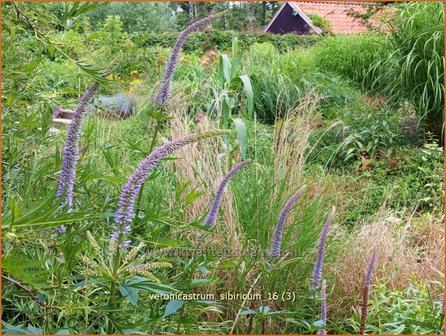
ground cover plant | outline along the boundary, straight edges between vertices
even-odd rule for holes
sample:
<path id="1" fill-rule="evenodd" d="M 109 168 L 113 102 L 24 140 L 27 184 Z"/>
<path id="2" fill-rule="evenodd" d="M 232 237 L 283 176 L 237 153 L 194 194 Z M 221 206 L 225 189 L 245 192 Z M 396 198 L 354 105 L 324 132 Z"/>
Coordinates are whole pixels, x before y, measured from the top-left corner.
<path id="1" fill-rule="evenodd" d="M 264 36 L 258 31 L 278 8 L 269 3 L 114 3 L 7 3 L 2 3 L 2 328 L 6 334 L 444 334 L 444 193 L 442 127 L 444 59 L 443 41 L 444 5 L 435 3 L 392 4 L 395 13 L 387 31 L 350 36 Z M 67 114 L 73 115 L 69 126 L 56 121 Z M 239 18 L 244 12 L 251 13 L 252 23 Z M 204 35 L 209 42 L 205 47 L 197 43 Z M 157 33 L 169 29 L 168 37 Z"/>

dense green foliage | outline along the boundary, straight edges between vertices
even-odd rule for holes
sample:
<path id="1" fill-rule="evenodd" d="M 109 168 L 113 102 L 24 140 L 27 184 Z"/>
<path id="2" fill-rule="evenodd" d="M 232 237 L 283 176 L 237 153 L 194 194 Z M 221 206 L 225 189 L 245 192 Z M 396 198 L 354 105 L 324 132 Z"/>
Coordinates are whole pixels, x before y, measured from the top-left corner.
<path id="1" fill-rule="evenodd" d="M 429 130 L 433 132 L 438 138 L 442 140 L 444 103 L 444 4 L 437 2 L 430 3 L 409 3 L 399 5 L 395 19 L 391 23 L 389 36 L 378 35 L 371 40 L 370 35 L 351 38 L 341 37 L 334 37 L 327 40 L 325 45 L 319 49 L 317 59 L 323 68 L 344 75 L 361 84 L 364 89 L 373 91 L 378 94 L 386 95 L 394 102 L 411 101 L 416 107 L 417 113 Z M 331 53 L 326 53 L 326 48 L 331 49 Z"/>
<path id="2" fill-rule="evenodd" d="M 171 105 L 161 111 L 151 104 L 177 33 L 153 34 L 170 25 L 153 16 L 137 21 L 148 7 L 163 13 L 165 4 L 137 4 L 133 18 L 130 3 L 104 7 L 80 7 L 72 3 L 17 3 L 17 8 L 33 22 L 33 29 L 11 3 L 3 3 L 2 75 L 2 202 L 3 332 L 8 334 L 193 333 L 237 333 L 244 334 L 315 333 L 322 329 L 319 300 L 310 285 L 319 236 L 332 205 L 336 205 L 336 215 L 328 239 L 323 277 L 327 282 L 328 319 L 326 329 L 331 333 L 358 333 L 365 262 L 373 249 L 378 253 L 376 273 L 371 289 L 367 333 L 443 333 L 443 272 L 444 152 L 436 136 L 417 124 L 424 111 L 417 105 L 423 94 L 416 90 L 397 98 L 383 86 L 377 86 L 387 68 L 381 68 L 397 50 L 394 31 L 387 36 L 374 33 L 348 37 L 278 36 L 217 30 L 196 33 L 187 41 L 173 80 Z M 82 127 L 80 156 L 75 184 L 75 204 L 71 212 L 54 198 L 61 169 L 67 130 L 53 128 L 52 114 L 56 106 L 73 109 L 91 79 L 100 80 L 99 95 L 127 94 L 136 100 L 136 112 L 128 119 L 111 118 L 109 111 L 89 110 Z M 217 128 L 235 130 L 229 136 L 202 140 L 170 155 L 150 173 L 137 199 L 135 218 L 130 227 L 131 248 L 116 253 L 109 239 L 122 186 L 140 161 L 155 147 L 177 136 Z M 247 157 L 253 162 L 233 177 L 226 189 L 215 229 L 200 227 L 219 182 L 230 167 Z M 308 187 L 289 215 L 282 242 L 283 255 L 279 260 L 267 256 L 275 223 L 286 199 L 304 184 Z M 400 16 L 416 9 L 421 17 L 436 17 L 431 9 L 437 4 L 412 4 L 398 7 Z M 418 49 L 418 39 L 428 27 L 413 25 L 398 32 Z M 165 293 L 213 294 L 207 299 L 156 299 L 152 295 Z M 431 59 L 433 46 L 425 39 L 426 53 L 418 55 L 432 69 L 438 66 L 438 55 Z M 406 94 L 412 83 L 397 75 L 392 85 Z M 226 293 L 260 295 L 252 298 L 220 298 Z M 152 273 L 136 274 L 131 267 L 140 265 Z M 68 227 L 64 235 L 53 230 L 63 223 Z M 155 27 L 149 34 L 131 31 L 144 30 L 149 24 Z M 197 8 L 198 16 L 207 11 L 205 4 Z M 432 88 L 420 74 L 418 83 Z"/>
<path id="3" fill-rule="evenodd" d="M 126 32 L 142 31 L 146 33 L 149 31 L 153 34 L 175 30 L 176 26 L 174 12 L 169 6 L 169 3 L 157 2 L 142 2 L 133 4 L 122 2 L 112 2 L 103 7 L 90 12 L 88 16 L 89 20 L 94 27 L 99 26 L 108 16 L 119 16 L 123 23 L 123 26 Z"/>
<path id="4" fill-rule="evenodd" d="M 231 31 L 212 30 L 211 31 L 196 33 L 189 38 L 184 47 L 184 52 L 202 54 L 209 50 L 215 49 L 221 51 L 227 51 L 231 49 L 232 41 L 236 36 L 239 39 L 241 47 L 246 48 L 251 45 L 257 43 L 269 42 L 275 46 L 278 50 L 283 51 L 291 50 L 300 47 L 306 47 L 314 44 L 321 38 L 317 36 L 303 36 L 292 34 L 276 35 L 272 34 L 250 33 L 242 33 Z M 153 47 L 170 47 L 175 41 L 179 34 L 172 33 L 154 34 L 140 33 L 131 35 L 131 40 L 140 46 Z"/>

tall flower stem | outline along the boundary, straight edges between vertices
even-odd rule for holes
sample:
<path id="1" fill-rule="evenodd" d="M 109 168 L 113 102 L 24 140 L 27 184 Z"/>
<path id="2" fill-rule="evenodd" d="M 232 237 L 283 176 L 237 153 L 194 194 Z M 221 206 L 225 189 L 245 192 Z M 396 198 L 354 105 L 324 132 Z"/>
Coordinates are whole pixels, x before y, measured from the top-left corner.
<path id="1" fill-rule="evenodd" d="M 321 320 L 323 324 L 324 329 L 318 331 L 318 334 L 323 335 L 327 335 L 326 325 L 327 323 L 327 312 L 326 293 L 326 282 L 325 278 L 322 282 L 320 295 L 321 303 Z"/>
<path id="2" fill-rule="evenodd" d="M 172 51 L 166 64 L 165 71 L 163 77 L 161 81 L 161 85 L 160 90 L 154 100 L 155 105 L 159 107 L 163 106 L 171 96 L 171 90 L 173 77 L 175 72 L 178 61 L 180 56 L 181 50 L 188 37 L 193 33 L 205 27 L 214 19 L 226 12 L 226 10 L 219 13 L 210 15 L 204 18 L 193 23 L 184 29 L 180 34 L 173 46 Z"/>
<path id="3" fill-rule="evenodd" d="M 236 165 L 230 170 L 222 180 L 219 185 L 216 192 L 215 196 L 211 204 L 209 212 L 207 216 L 204 221 L 204 225 L 209 227 L 213 227 L 216 223 L 217 218 L 219 209 L 222 199 L 224 190 L 226 186 L 230 180 L 236 173 L 251 161 L 247 159 Z"/>
<path id="4" fill-rule="evenodd" d="M 333 206 L 330 214 L 327 219 L 323 229 L 319 240 L 318 249 L 317 259 L 312 273 L 312 280 L 314 289 L 318 289 L 322 278 L 322 272 L 324 260 L 325 251 L 327 238 L 330 228 L 335 212 L 335 207 Z"/>
<path id="5" fill-rule="evenodd" d="M 73 193 L 76 175 L 76 169 L 80 153 L 80 141 L 82 125 L 83 120 L 86 113 L 86 108 L 88 103 L 92 98 L 98 87 L 98 83 L 92 82 L 84 93 L 74 111 L 74 115 L 69 127 L 66 138 L 63 154 L 63 162 L 60 177 L 56 194 L 56 198 L 59 199 L 63 196 L 62 204 L 66 204 L 68 207 L 68 211 L 71 211 L 73 200 Z M 62 233 L 66 232 L 66 227 L 62 225 L 55 229 L 57 232 Z M 56 108 L 55 114 L 60 112 L 60 107 Z"/>
<path id="6" fill-rule="evenodd" d="M 110 295 L 108 303 L 111 309 L 110 315 L 114 314 L 113 313 L 114 308 L 116 308 L 117 285 L 118 283 L 118 271 L 120 267 L 121 262 L 121 258 L 119 249 L 117 249 L 114 258 L 112 273 L 112 278 L 110 286 Z M 108 326 L 107 330 L 107 334 L 112 334 L 113 330 L 113 326 L 110 320 Z"/>
<path id="7" fill-rule="evenodd" d="M 295 204 L 298 200 L 306 187 L 307 186 L 303 186 L 288 199 L 281 211 L 278 219 L 276 223 L 273 235 L 272 242 L 268 255 L 274 257 L 279 258 L 281 249 L 282 239 L 286 220 L 291 209 Z"/>
<path id="8" fill-rule="evenodd" d="M 161 122 L 158 120 L 156 120 L 156 124 L 153 136 L 151 142 L 150 148 L 150 152 L 154 149 L 158 135 L 159 131 L 161 127 Z"/>
<path id="9" fill-rule="evenodd" d="M 80 135 L 84 116 L 85 116 L 87 104 L 93 96 L 99 85 L 95 82 L 90 84 L 86 91 L 82 96 L 74 111 L 74 115 L 68 130 L 63 155 L 63 165 L 56 195 L 59 199 L 65 192 L 65 197 L 64 202 L 71 208 L 73 200 L 73 191 L 76 174 L 76 168 L 79 157 L 80 150 L 79 146 L 80 142 Z"/>
<path id="10" fill-rule="evenodd" d="M 368 307 L 369 293 L 376 262 L 376 253 L 377 252 L 373 251 L 368 264 L 364 282 L 363 295 L 362 307 L 361 314 L 360 329 L 359 333 L 364 336 L 365 330 L 365 325 L 368 311 Z"/>

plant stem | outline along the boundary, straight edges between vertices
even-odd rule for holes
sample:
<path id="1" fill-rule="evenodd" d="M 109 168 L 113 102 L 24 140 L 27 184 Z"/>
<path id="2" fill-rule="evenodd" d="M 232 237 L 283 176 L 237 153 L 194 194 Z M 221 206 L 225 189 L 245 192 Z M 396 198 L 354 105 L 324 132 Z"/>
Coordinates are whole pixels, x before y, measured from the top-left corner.
<path id="1" fill-rule="evenodd" d="M 369 290 L 369 286 L 365 285 L 363 291 L 363 298 L 361 314 L 360 327 L 359 335 L 364 335 L 365 331 L 365 326 L 367 315 L 368 306 Z"/>
<path id="2" fill-rule="evenodd" d="M 154 133 L 152 139 L 149 152 L 152 152 L 153 148 L 154 148 L 159 131 L 161 127 L 161 122 L 157 120 L 156 119 L 156 124 Z"/>
<path id="3" fill-rule="evenodd" d="M 118 273 L 119 268 L 120 264 L 120 256 L 119 249 L 118 249 L 114 258 L 114 261 L 112 275 L 113 281 L 112 279 L 111 285 L 110 296 L 108 304 L 110 305 L 111 309 L 112 313 L 113 312 L 116 302 L 117 287 Z M 107 330 L 107 334 L 112 334 L 113 330 L 113 327 L 109 317 L 109 322 Z M 110 315 L 112 314 L 111 312 Z"/>

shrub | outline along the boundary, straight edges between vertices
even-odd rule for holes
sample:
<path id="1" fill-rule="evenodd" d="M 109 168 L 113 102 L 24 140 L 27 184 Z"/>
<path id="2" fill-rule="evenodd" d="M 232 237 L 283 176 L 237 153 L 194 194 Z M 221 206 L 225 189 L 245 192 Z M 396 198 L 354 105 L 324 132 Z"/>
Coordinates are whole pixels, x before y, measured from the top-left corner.
<path id="1" fill-rule="evenodd" d="M 389 96 L 393 102 L 402 102 L 406 100 L 413 103 L 417 108 L 417 114 L 424 119 L 428 129 L 441 139 L 443 124 L 444 96 L 444 5 L 438 2 L 426 3 L 420 3 L 400 4 L 397 14 L 390 26 L 390 33 L 387 38 L 382 34 L 367 34 L 355 36 L 338 36 L 328 38 L 314 49 L 317 62 L 322 69 L 341 74 L 361 84 L 364 89 L 371 90 Z"/>
<path id="2" fill-rule="evenodd" d="M 314 24 L 318 27 L 325 33 L 331 33 L 331 26 L 330 22 L 326 19 L 318 15 L 314 14 L 310 14 L 309 17 Z"/>
<path id="3" fill-rule="evenodd" d="M 284 51 L 293 49 L 297 47 L 307 46 L 311 46 L 321 39 L 319 36 L 305 36 L 293 34 L 277 35 L 271 34 L 249 33 L 240 33 L 232 31 L 226 31 L 215 30 L 205 33 L 195 33 L 190 36 L 183 49 L 187 53 L 195 53 L 202 54 L 208 50 L 215 48 L 221 51 L 230 51 L 232 44 L 233 37 L 238 37 L 241 48 L 245 48 L 255 43 L 271 42 L 279 51 Z M 137 45 L 147 47 L 154 46 L 171 47 L 178 37 L 178 33 L 147 34 L 135 33 L 130 37 Z"/>

